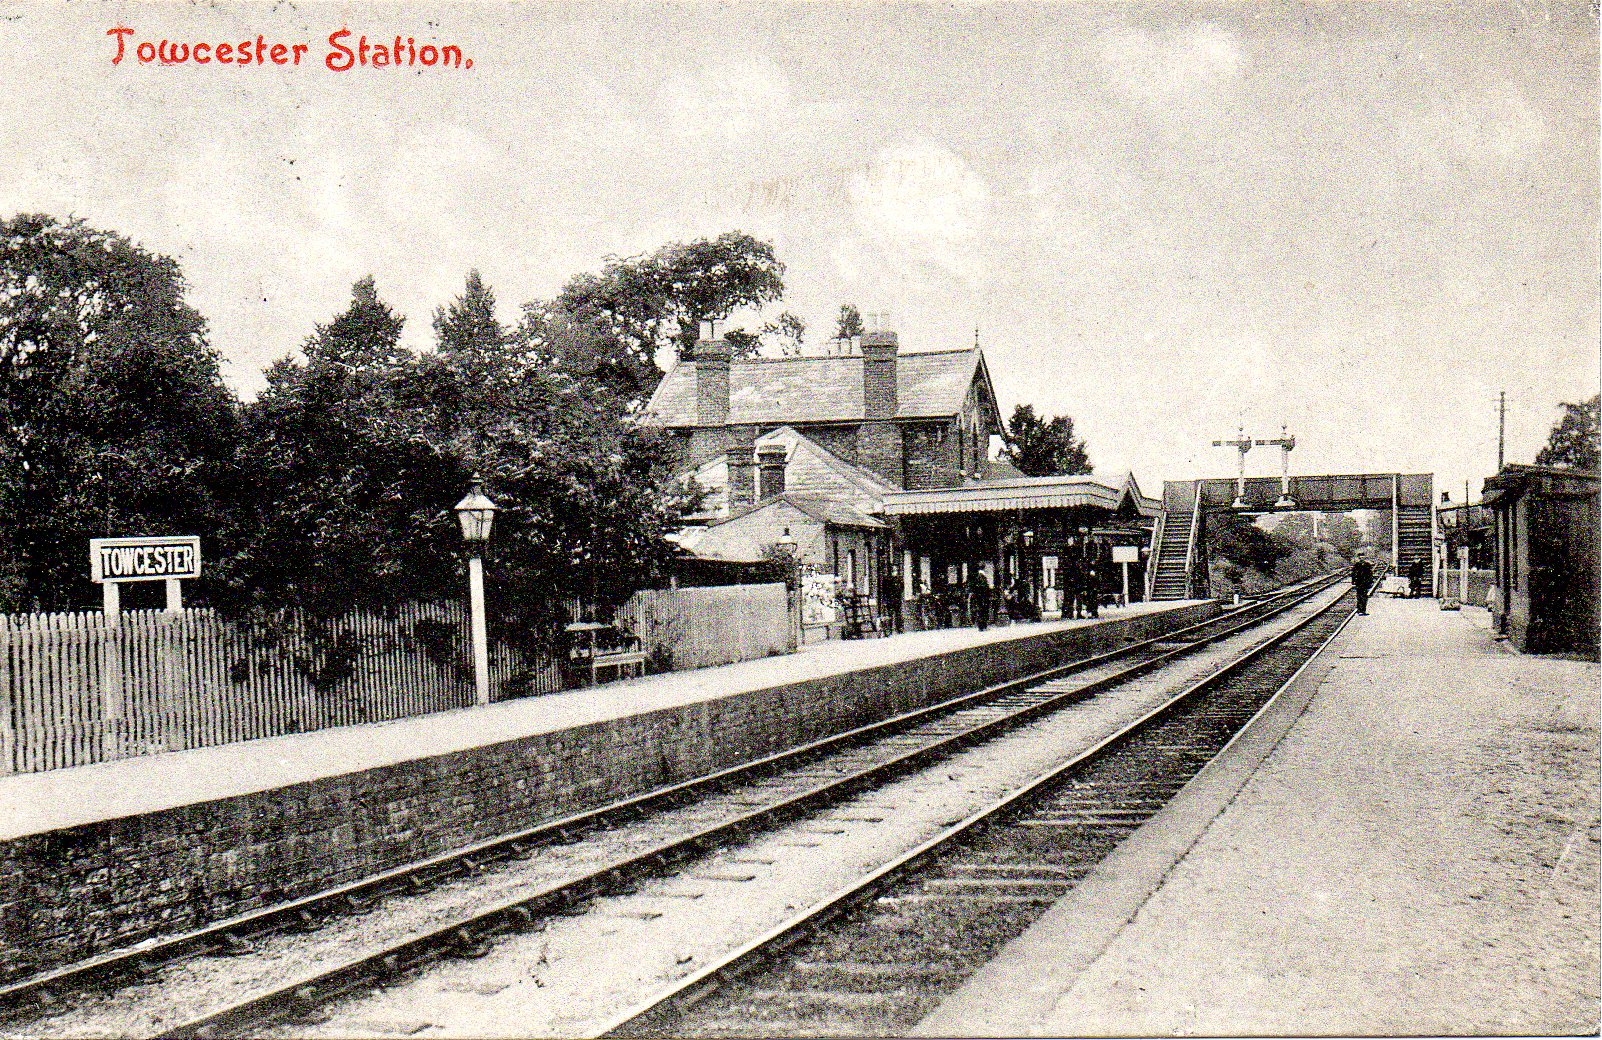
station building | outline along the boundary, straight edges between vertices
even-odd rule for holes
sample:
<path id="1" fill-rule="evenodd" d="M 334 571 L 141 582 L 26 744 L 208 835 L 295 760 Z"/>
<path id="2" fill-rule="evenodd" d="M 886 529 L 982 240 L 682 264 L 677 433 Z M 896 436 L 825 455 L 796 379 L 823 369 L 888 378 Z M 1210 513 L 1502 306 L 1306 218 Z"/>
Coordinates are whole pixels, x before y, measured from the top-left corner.
<path id="1" fill-rule="evenodd" d="M 903 353 L 894 331 L 871 331 L 828 355 L 734 359 L 725 340 L 703 339 L 663 377 L 642 418 L 677 439 L 686 465 L 682 476 L 706 490 L 703 509 L 680 536 L 680 546 L 698 560 L 728 564 L 769 559 L 782 539 L 806 569 L 836 577 L 843 591 L 866 599 L 875 614 L 901 628 L 930 622 L 931 599 L 946 622 L 969 609 L 963 596 L 980 573 L 995 592 L 992 603 L 1003 610 L 1009 593 L 1024 597 L 1033 610 L 1056 610 L 1057 559 L 1090 543 L 1105 555 L 1115 542 L 1145 549 L 1159 503 L 1143 496 L 1131 475 L 1027 478 L 993 454 L 1006 433 L 982 349 Z M 1120 588 L 1110 565 L 1104 568 L 1104 588 Z"/>
<path id="2" fill-rule="evenodd" d="M 1484 483 L 1483 500 L 1496 519 L 1494 544 L 1497 595 L 1492 607 L 1498 633 L 1509 637 L 1520 650 L 1539 653 L 1569 651 L 1597 656 L 1602 625 L 1599 595 L 1602 567 L 1599 563 L 1599 532 L 1601 525 L 1598 472 L 1510 463 Z"/>

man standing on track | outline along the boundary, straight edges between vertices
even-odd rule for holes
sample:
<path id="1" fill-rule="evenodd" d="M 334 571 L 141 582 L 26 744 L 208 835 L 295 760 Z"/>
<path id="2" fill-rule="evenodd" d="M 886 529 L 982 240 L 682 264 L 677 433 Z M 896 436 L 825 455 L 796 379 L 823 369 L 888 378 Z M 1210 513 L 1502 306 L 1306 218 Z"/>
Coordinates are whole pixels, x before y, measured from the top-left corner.
<path id="1" fill-rule="evenodd" d="M 1351 573 L 1351 579 L 1357 598 L 1357 612 L 1366 616 L 1369 592 L 1374 580 L 1374 575 L 1372 566 L 1364 554 L 1359 553 L 1352 564 Z"/>

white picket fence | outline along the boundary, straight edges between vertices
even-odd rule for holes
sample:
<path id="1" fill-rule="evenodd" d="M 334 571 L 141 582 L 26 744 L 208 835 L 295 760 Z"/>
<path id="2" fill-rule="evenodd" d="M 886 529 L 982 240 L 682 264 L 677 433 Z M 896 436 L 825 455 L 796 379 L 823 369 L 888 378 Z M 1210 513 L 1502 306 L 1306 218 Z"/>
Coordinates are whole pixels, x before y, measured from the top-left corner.
<path id="1" fill-rule="evenodd" d="M 469 705 L 474 697 L 465 610 L 460 603 L 410 604 L 390 616 L 352 615 L 320 627 L 293 616 L 277 624 L 245 626 L 225 622 L 210 609 L 124 612 L 114 626 L 100 613 L 0 615 L 0 772 L 33 772 L 344 725 L 393 719 Z M 504 646 L 491 647 L 491 685 L 494 699 L 561 689 L 555 660 L 526 661 Z"/>
<path id="2" fill-rule="evenodd" d="M 173 613 L 153 610 L 125 611 L 113 626 L 100 612 L 0 615 L 0 774 L 43 771 L 143 755 L 424 714 L 472 704 L 473 691 L 466 611 L 461 603 L 409 604 L 388 616 L 355 614 L 319 626 L 294 615 L 273 624 L 231 624 L 205 608 Z M 783 584 L 641 591 L 617 613 L 617 623 L 635 633 L 657 667 L 696 668 L 766 657 L 795 650 L 794 628 Z M 563 683 L 554 657 L 529 661 L 507 647 L 492 644 L 490 657 L 492 700 L 558 691 Z"/>
<path id="3" fill-rule="evenodd" d="M 617 613 L 616 622 L 640 637 L 643 649 L 661 663 L 670 662 L 673 670 L 714 666 L 792 652 L 795 648 L 795 632 L 784 584 L 769 584 L 698 587 L 637 592 Z"/>

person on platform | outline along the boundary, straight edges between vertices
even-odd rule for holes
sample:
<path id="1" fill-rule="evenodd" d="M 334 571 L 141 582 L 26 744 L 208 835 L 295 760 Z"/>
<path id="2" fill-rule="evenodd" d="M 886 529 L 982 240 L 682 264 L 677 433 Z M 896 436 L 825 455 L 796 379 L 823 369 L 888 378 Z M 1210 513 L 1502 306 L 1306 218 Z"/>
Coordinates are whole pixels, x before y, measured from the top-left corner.
<path id="1" fill-rule="evenodd" d="M 974 566 L 971 572 L 970 590 L 971 606 L 976 627 L 980 631 L 985 631 L 989 624 L 992 595 L 988 579 L 982 570 Z"/>
<path id="2" fill-rule="evenodd" d="M 1079 549 L 1076 543 L 1070 539 L 1060 559 L 1058 570 L 1058 576 L 1062 591 L 1061 602 L 1061 615 L 1063 619 L 1077 619 L 1081 616 L 1082 600 L 1082 585 Z"/>
<path id="3" fill-rule="evenodd" d="M 1425 580 L 1424 575 L 1424 565 L 1422 560 L 1415 559 L 1408 568 L 1409 598 L 1422 598 Z"/>
<path id="4" fill-rule="evenodd" d="M 1021 576 L 1014 578 L 1010 591 L 1008 601 L 1008 608 L 1009 616 L 1019 620 L 1030 621 L 1040 621 L 1038 608 L 1034 605 L 1028 589 Z"/>
<path id="5" fill-rule="evenodd" d="M 1099 556 L 1101 547 L 1097 541 L 1087 540 L 1084 547 L 1083 584 L 1086 610 L 1088 618 L 1095 619 L 1099 617 L 1100 576 L 1102 572 Z"/>
<path id="6" fill-rule="evenodd" d="M 1357 599 L 1357 613 L 1366 615 L 1370 588 L 1373 584 L 1374 578 L 1373 568 L 1366 555 L 1360 554 L 1354 559 L 1351 570 L 1351 579 Z"/>

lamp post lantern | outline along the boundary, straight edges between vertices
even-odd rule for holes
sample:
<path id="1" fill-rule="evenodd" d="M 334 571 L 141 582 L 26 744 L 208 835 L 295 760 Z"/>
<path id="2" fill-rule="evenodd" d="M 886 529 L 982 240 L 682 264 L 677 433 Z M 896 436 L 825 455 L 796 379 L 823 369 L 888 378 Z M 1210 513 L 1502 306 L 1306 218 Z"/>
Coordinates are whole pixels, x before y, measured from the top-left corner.
<path id="1" fill-rule="evenodd" d="M 476 704 L 489 704 L 489 689 L 486 612 L 483 579 L 482 551 L 490 536 L 497 505 L 482 493 L 482 479 L 475 473 L 470 491 L 453 507 L 460 523 L 463 538 L 471 553 L 469 560 L 469 582 L 472 644 L 474 664 Z"/>

